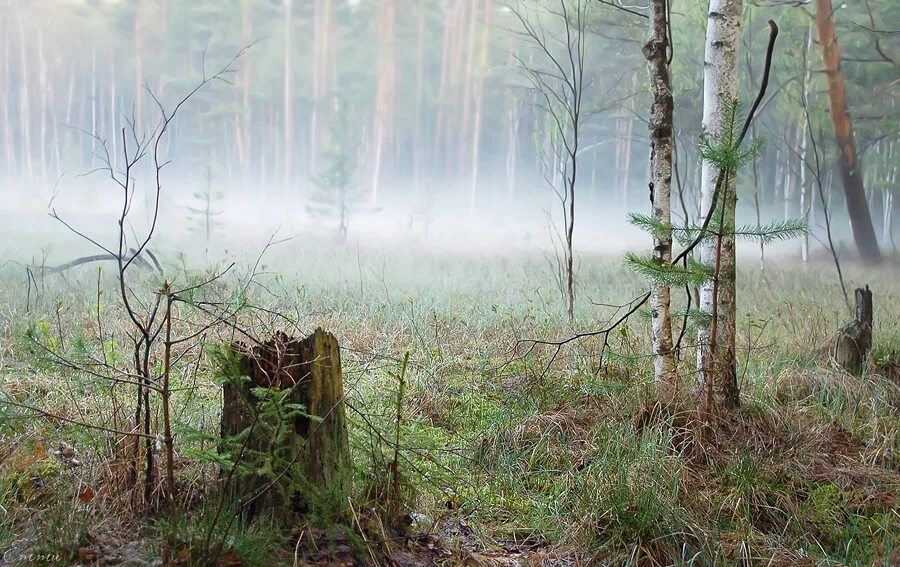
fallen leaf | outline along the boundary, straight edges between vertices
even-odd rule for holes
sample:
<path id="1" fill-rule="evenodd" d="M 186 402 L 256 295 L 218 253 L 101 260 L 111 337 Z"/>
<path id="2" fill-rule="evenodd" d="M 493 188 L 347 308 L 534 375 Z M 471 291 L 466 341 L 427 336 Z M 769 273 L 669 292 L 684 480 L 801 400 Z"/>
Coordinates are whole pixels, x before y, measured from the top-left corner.
<path id="1" fill-rule="evenodd" d="M 79 547 L 77 551 L 77 555 L 80 561 L 85 562 L 93 562 L 96 558 L 96 554 L 92 548 L 88 547 Z"/>
<path id="2" fill-rule="evenodd" d="M 93 500 L 95 493 L 89 486 L 84 491 L 80 493 L 78 497 L 82 502 L 87 503 Z"/>
<path id="3" fill-rule="evenodd" d="M 217 567 L 241 567 L 243 563 L 242 557 L 238 551 L 232 550 L 220 557 L 217 562 Z"/>

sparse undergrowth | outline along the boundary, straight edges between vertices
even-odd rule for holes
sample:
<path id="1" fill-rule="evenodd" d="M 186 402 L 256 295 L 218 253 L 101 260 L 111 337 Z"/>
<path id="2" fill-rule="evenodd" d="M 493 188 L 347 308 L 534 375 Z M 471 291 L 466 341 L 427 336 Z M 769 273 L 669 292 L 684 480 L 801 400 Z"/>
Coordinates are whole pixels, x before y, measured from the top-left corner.
<path id="1" fill-rule="evenodd" d="M 613 335 L 605 351 L 600 338 L 574 343 L 550 364 L 554 349 L 517 347 L 519 339 L 568 337 L 562 305 L 540 260 L 528 257 L 467 259 L 411 253 L 393 264 L 358 265 L 355 250 L 303 258 L 306 265 L 330 266 L 317 271 L 271 276 L 248 290 L 244 301 L 286 315 L 282 319 L 251 309 L 243 322 L 263 334 L 288 326 L 300 333 L 321 326 L 336 333 L 342 344 L 355 473 L 351 520 L 343 526 L 304 525 L 285 532 L 264 521 L 242 526 L 239 514 L 221 514 L 238 526 L 217 553 L 221 565 L 265 565 L 365 561 L 386 563 L 411 552 L 443 564 L 580 564 L 897 564 L 900 560 L 900 465 L 899 288 L 896 268 L 850 278 L 875 290 L 875 345 L 869 371 L 860 379 L 832 370 L 827 356 L 832 334 L 847 318 L 837 286 L 817 273 L 777 267 L 741 275 L 739 292 L 747 309 L 740 321 L 742 408 L 708 426 L 694 410 L 692 349 L 682 352 L 680 398 L 662 407 L 652 397 L 647 321 L 637 314 Z M 4 404 L 0 408 L 0 535 L 5 550 L 47 564 L 153 562 L 166 526 L 130 512 L 132 499 L 119 482 L 123 458 L 113 436 Z M 8 293 L 0 315 L 1 399 L 41 407 L 61 417 L 105 423 L 126 397 L 50 362 L 37 343 L 77 356 L 127 357 L 128 347 L 114 304 L 96 298 L 96 273 L 89 270 L 42 282 L 40 297 L 26 297 L 21 274 L 9 267 L 2 277 Z M 214 356 L 199 358 L 197 375 L 177 385 L 178 456 L 176 475 L 185 514 L 177 528 L 181 564 L 200 564 L 212 552 L 202 547 L 212 521 L 218 466 L 214 451 L 220 400 Z M 576 315 L 578 330 L 600 327 L 613 311 L 599 303 L 624 303 L 643 285 L 615 260 L 586 257 L 581 268 L 582 296 L 592 298 Z M 399 475 L 404 517 L 393 519 L 390 503 L 399 368 L 407 350 L 411 359 L 401 400 Z M 99 346 L 94 325 L 100 311 L 109 339 Z M 231 342 L 228 330 L 219 330 L 205 338 L 209 345 Z M 170 277 L 183 282 L 201 277 L 172 265 Z M 402 532 L 427 535 L 409 541 L 397 536 Z M 152 277 L 141 285 L 159 287 Z M 227 295 L 228 280 L 217 290 Z"/>

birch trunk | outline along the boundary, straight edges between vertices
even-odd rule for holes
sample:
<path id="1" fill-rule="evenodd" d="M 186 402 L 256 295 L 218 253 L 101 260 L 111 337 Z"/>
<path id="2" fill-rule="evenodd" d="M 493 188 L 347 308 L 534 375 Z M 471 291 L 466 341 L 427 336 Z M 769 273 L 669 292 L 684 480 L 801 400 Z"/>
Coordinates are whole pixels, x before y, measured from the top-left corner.
<path id="1" fill-rule="evenodd" d="M 644 49 L 644 54 L 647 59 L 653 98 L 649 128 L 651 144 L 650 198 L 653 218 L 661 224 L 671 225 L 670 197 L 672 176 L 673 128 L 673 97 L 670 82 L 668 60 L 669 42 L 667 20 L 667 0 L 653 0 L 650 4 L 650 38 Z M 651 280 L 651 294 L 650 298 L 652 330 L 654 375 L 658 390 L 671 393 L 676 384 L 676 378 L 670 312 L 670 290 L 667 284 Z M 671 229 L 664 234 L 653 236 L 653 260 L 660 266 L 670 264 L 672 259 L 672 236 Z"/>
<path id="2" fill-rule="evenodd" d="M 735 360 L 735 259 L 734 236 L 725 234 L 722 239 L 719 277 L 717 284 L 711 280 L 700 287 L 700 310 L 711 317 L 713 311 L 713 286 L 718 285 L 717 330 L 717 355 L 714 361 L 710 347 L 710 324 L 701 325 L 698 338 L 698 379 L 703 388 L 712 385 L 727 405 L 738 405 Z M 725 109 L 737 95 L 737 58 L 741 24 L 742 0 L 711 0 L 709 5 L 704 67 L 703 130 L 709 136 L 719 132 L 725 117 Z M 701 180 L 701 209 L 704 218 L 716 205 L 713 200 L 719 170 L 715 164 L 703 163 Z M 736 183 L 733 175 L 728 175 L 721 191 L 726 198 L 722 204 L 727 218 L 733 219 L 736 206 Z M 709 236 L 700 246 L 701 263 L 715 265 L 717 252 L 716 239 Z"/>

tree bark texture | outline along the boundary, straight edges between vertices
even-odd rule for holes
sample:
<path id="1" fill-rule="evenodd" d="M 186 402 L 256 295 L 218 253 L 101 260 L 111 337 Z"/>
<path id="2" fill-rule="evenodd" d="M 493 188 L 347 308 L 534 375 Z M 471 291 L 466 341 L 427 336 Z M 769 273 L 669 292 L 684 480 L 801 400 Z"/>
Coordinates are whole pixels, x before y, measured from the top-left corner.
<path id="1" fill-rule="evenodd" d="M 829 102 L 835 137 L 839 152 L 839 169 L 842 177 L 846 202 L 854 239 L 861 257 L 866 261 L 877 263 L 881 261 L 881 256 L 866 198 L 856 150 L 852 120 L 847 108 L 846 89 L 844 78 L 840 63 L 840 55 L 834 25 L 834 11 L 831 0 L 817 0 L 816 22 L 822 54 L 823 65 L 827 83 Z"/>
<path id="2" fill-rule="evenodd" d="M 229 453 L 241 472 L 235 475 L 227 495 L 235 505 L 247 506 L 251 515 L 269 513 L 280 520 L 289 520 L 312 510 L 336 519 L 344 516 L 351 479 L 349 448 L 344 407 L 339 345 L 333 335 L 318 329 L 306 339 L 294 339 L 280 332 L 266 343 L 249 348 L 241 344 L 232 345 L 233 352 L 238 353 L 237 363 L 230 369 L 223 387 L 223 408 L 221 426 L 223 444 L 231 443 Z M 283 395 L 279 410 L 263 409 L 265 403 Z M 261 396 L 260 389 L 268 389 L 269 395 Z"/>
<path id="3" fill-rule="evenodd" d="M 651 144 L 651 164 L 650 201 L 653 219 L 666 225 L 671 225 L 670 201 L 672 172 L 673 131 L 673 97 L 670 82 L 668 59 L 669 45 L 667 18 L 667 0 L 653 0 L 650 4 L 650 37 L 644 48 L 644 54 L 647 60 L 653 98 L 649 128 Z M 652 330 L 654 374 L 657 387 L 662 390 L 672 389 L 676 381 L 670 313 L 670 290 L 667 284 L 651 280 L 651 294 L 650 298 Z M 672 259 L 672 235 L 670 229 L 667 233 L 653 236 L 653 260 L 659 265 L 669 265 Z"/>
<path id="4" fill-rule="evenodd" d="M 736 379 L 735 352 L 736 321 L 735 314 L 736 299 L 735 288 L 735 237 L 727 232 L 722 238 L 718 282 L 709 281 L 701 287 L 700 310 L 710 316 L 713 312 L 713 286 L 718 285 L 717 355 L 714 361 L 710 348 L 710 325 L 701 325 L 698 338 L 698 378 L 702 386 L 711 380 L 716 391 L 726 405 L 738 405 L 738 395 Z M 737 95 L 738 50 L 741 26 L 742 0 L 710 0 L 704 66 L 703 133 L 715 137 L 721 129 L 726 116 L 725 110 Z M 703 163 L 701 183 L 701 209 L 704 217 L 718 205 L 712 202 L 720 167 L 712 163 Z M 725 197 L 719 205 L 724 207 L 726 219 L 734 219 L 736 204 L 736 181 L 734 175 L 726 175 L 726 186 L 722 187 L 721 194 Z M 701 262 L 711 266 L 716 263 L 717 247 L 716 238 L 707 237 L 700 247 Z"/>

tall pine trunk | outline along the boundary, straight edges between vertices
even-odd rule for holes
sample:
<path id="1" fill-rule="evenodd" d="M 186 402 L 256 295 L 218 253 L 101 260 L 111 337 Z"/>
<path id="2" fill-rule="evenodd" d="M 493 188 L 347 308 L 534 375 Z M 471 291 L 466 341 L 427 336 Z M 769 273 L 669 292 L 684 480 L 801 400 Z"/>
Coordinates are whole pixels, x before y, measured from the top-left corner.
<path id="1" fill-rule="evenodd" d="M 852 120 L 847 109 L 846 88 L 840 62 L 840 55 L 836 37 L 833 17 L 834 13 L 831 0 L 817 0 L 817 8 L 816 21 L 822 53 L 823 66 L 827 81 L 829 101 L 836 142 L 839 150 L 839 167 L 843 182 L 845 196 L 854 239 L 861 257 L 870 262 L 881 262 L 881 256 L 867 203 L 856 150 Z"/>

